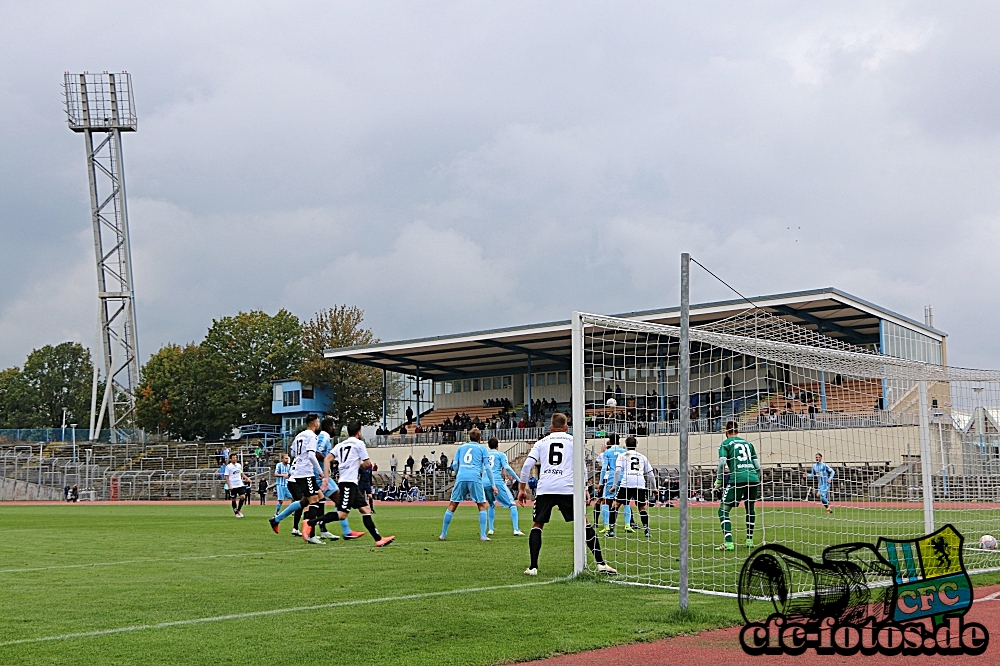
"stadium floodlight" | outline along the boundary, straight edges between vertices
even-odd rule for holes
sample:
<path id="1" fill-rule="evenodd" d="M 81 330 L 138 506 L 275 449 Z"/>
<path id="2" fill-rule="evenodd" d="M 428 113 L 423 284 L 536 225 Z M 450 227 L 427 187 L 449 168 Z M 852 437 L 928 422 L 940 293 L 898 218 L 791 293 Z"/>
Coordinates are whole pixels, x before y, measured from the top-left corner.
<path id="1" fill-rule="evenodd" d="M 602 448 L 612 435 L 637 437 L 638 447 L 654 467 L 656 483 L 648 512 L 650 536 L 628 530 L 620 511 L 614 535 L 601 539 L 605 561 L 620 572 L 614 582 L 735 595 L 742 563 L 757 545 L 782 544 L 813 558 L 828 547 L 845 543 L 878 543 L 880 538 L 914 540 L 949 523 L 966 536 L 966 561 L 971 571 L 1000 571 L 1000 553 L 976 547 L 980 535 L 1000 532 L 1000 371 L 966 369 L 890 356 L 825 335 L 748 304 L 746 311 L 720 321 L 683 327 L 584 313 L 573 313 L 573 436 L 589 467 L 577 492 L 591 479 L 596 487 Z M 753 514 L 738 502 L 723 512 L 719 501 L 732 484 L 727 470 L 716 487 L 718 461 L 726 423 L 735 421 L 742 437 L 752 444 L 761 464 Z M 835 473 L 831 481 L 818 482 L 816 468 L 827 464 Z M 726 548 L 723 525 L 731 528 L 735 548 Z M 577 558 L 583 553 L 578 535 Z"/>
<path id="2" fill-rule="evenodd" d="M 121 133 L 136 131 L 136 116 L 129 73 L 73 74 L 66 72 L 64 76 L 65 109 L 69 126 L 72 131 L 84 134 L 87 159 L 92 221 L 97 265 L 100 337 L 106 386 L 98 409 L 96 361 L 93 382 L 90 427 L 90 440 L 98 438 L 106 412 L 113 442 L 130 439 L 135 425 L 135 392 L 140 380 L 133 278 L 122 152 Z M 95 132 L 101 139 L 95 144 Z"/>

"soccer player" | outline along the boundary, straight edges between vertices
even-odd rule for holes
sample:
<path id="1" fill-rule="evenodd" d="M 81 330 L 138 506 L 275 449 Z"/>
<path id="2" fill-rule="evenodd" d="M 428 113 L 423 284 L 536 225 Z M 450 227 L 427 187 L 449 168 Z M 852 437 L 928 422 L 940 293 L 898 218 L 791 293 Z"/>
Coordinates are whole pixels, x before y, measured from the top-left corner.
<path id="1" fill-rule="evenodd" d="M 649 518 L 647 509 L 649 488 L 655 488 L 656 481 L 653 469 L 646 456 L 636 451 L 637 445 L 637 439 L 631 436 L 626 439 L 626 453 L 618 457 L 613 481 L 613 485 L 616 492 L 616 501 L 611 513 L 611 523 L 614 524 L 619 506 L 629 506 L 629 502 L 635 502 L 640 516 L 646 538 L 651 538 L 649 527 Z"/>
<path id="2" fill-rule="evenodd" d="M 324 417 L 321 422 L 320 430 L 317 436 L 317 452 L 316 456 L 319 463 L 323 464 L 326 457 L 330 455 L 332 448 L 332 438 L 335 427 L 335 423 L 333 417 Z M 331 498 L 339 490 L 337 483 L 332 483 L 325 486 L 325 490 L 321 490 L 318 503 L 317 515 L 326 516 L 326 498 Z M 338 540 L 338 536 L 329 532 L 325 522 L 318 520 L 315 531 L 321 539 Z M 322 471 L 317 469 L 317 488 L 322 482 Z M 298 514 L 296 514 L 296 525 L 298 522 Z"/>
<path id="3" fill-rule="evenodd" d="M 550 434 L 536 442 L 528 454 L 519 477 L 518 503 L 524 507 L 528 499 L 528 481 L 535 466 L 540 464 L 541 468 L 533 510 L 533 524 L 529 538 L 530 563 L 524 574 L 531 576 L 538 576 L 538 559 L 542 544 L 542 531 L 551 518 L 553 508 L 558 507 L 566 523 L 574 520 L 573 489 L 574 474 L 573 465 L 573 438 L 568 433 L 568 423 L 566 415 L 556 411 L 551 417 Z M 594 555 L 598 572 L 611 575 L 618 572 L 604 562 L 599 541 L 594 528 L 588 521 L 585 528 L 587 545 Z"/>
<path id="4" fill-rule="evenodd" d="M 278 525 L 284 517 L 301 509 L 307 519 L 301 535 L 306 542 L 313 544 L 323 544 L 322 540 L 308 532 L 309 520 L 315 517 L 316 509 L 313 505 L 317 503 L 319 494 L 316 478 L 317 470 L 321 468 L 315 454 L 318 441 L 317 433 L 320 424 L 318 414 L 307 414 L 305 429 L 296 436 L 290 448 L 293 457 L 288 488 L 294 500 L 284 511 L 268 520 L 273 532 L 278 533 Z"/>
<path id="5" fill-rule="evenodd" d="M 280 460 L 275 467 L 274 478 L 275 476 L 275 487 L 277 499 L 277 503 L 275 511 L 275 517 L 281 512 L 281 508 L 284 501 L 293 499 L 288 489 L 288 481 L 290 474 L 289 455 L 283 454 Z"/>
<path id="6" fill-rule="evenodd" d="M 234 514 L 236 518 L 244 518 L 241 509 L 247 500 L 247 496 L 250 490 L 249 485 L 251 481 L 247 475 L 243 473 L 242 465 L 237 462 L 238 458 L 238 453 L 232 453 L 225 468 L 225 485 L 229 494 Z"/>
<path id="7" fill-rule="evenodd" d="M 479 510 L 480 541 L 490 541 L 488 534 L 488 509 L 484 487 L 485 481 L 494 484 L 492 469 L 488 465 L 488 450 L 481 444 L 481 433 L 476 427 L 469 431 L 470 441 L 458 447 L 451 466 L 456 472 L 455 483 L 449 505 L 444 514 L 442 530 L 438 540 L 445 541 L 455 511 L 468 494 L 477 505 Z M 496 496 L 499 490 L 493 485 L 492 491 Z"/>
<path id="8" fill-rule="evenodd" d="M 719 447 L 719 459 L 717 471 L 716 487 L 722 487 L 724 474 L 728 468 L 729 478 L 727 486 L 724 490 L 718 513 L 725 542 L 715 550 L 735 551 L 729 512 L 734 507 L 745 501 L 746 513 L 746 547 L 753 548 L 753 537 L 755 522 L 755 503 L 758 499 L 761 468 L 757 453 L 752 443 L 739 436 L 738 424 L 734 421 L 728 421 L 726 425 L 726 437 Z"/>
<path id="9" fill-rule="evenodd" d="M 619 435 L 613 433 L 609 435 L 605 450 L 601 454 L 602 467 L 600 472 L 601 492 L 601 515 L 603 526 L 601 532 L 613 538 L 617 512 L 615 512 L 615 520 L 611 520 L 611 508 L 615 501 L 615 492 L 613 488 L 613 483 L 616 466 L 619 456 L 626 453 L 626 449 L 620 445 Z M 626 525 L 626 531 L 630 532 L 634 530 L 630 504 L 626 504 L 624 514 Z"/>
<path id="10" fill-rule="evenodd" d="M 362 427 L 358 421 L 352 421 L 347 424 L 348 438 L 338 444 L 324 462 L 323 471 L 323 488 L 331 482 L 331 458 L 338 460 L 339 478 L 338 482 L 340 495 L 337 512 L 331 512 L 322 517 L 327 523 L 339 520 L 346 539 L 356 539 L 366 533 L 350 531 L 347 520 L 350 510 L 358 509 L 362 515 L 363 521 L 374 540 L 377 547 L 383 547 L 395 541 L 395 535 L 383 537 L 378 532 L 365 497 L 358 487 L 359 469 L 372 466 L 365 443 L 358 437 Z"/>
<path id="11" fill-rule="evenodd" d="M 833 512 L 829 505 L 828 494 L 830 488 L 831 482 L 835 475 L 835 470 L 823 462 L 823 457 L 821 453 L 815 454 L 815 462 L 810 473 L 803 474 L 803 478 L 817 478 L 818 487 L 817 491 L 820 497 L 822 503 L 828 514 L 832 514 Z"/>
<path id="12" fill-rule="evenodd" d="M 509 509 L 512 523 L 514 536 L 525 536 L 519 528 L 519 517 L 517 507 L 507 488 L 503 474 L 508 473 L 514 480 L 518 476 L 510 465 L 506 454 L 498 450 L 499 442 L 497 438 L 493 437 L 488 440 L 487 475 L 484 479 L 483 485 L 488 506 L 488 528 L 487 535 L 490 536 L 494 534 L 495 504 L 498 500 L 503 507 Z M 492 482 L 486 482 L 490 474 L 492 475 Z"/>

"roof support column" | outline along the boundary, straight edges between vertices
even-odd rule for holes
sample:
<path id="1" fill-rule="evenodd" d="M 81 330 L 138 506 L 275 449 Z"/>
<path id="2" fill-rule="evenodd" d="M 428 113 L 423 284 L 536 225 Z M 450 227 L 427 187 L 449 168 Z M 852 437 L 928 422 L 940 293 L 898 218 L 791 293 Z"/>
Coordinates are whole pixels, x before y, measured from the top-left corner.
<path id="1" fill-rule="evenodd" d="M 820 385 L 821 407 L 821 413 L 827 413 L 827 398 L 826 391 L 825 372 L 820 370 Z M 817 323 L 817 330 L 821 335 L 823 332 L 822 323 Z"/>
<path id="2" fill-rule="evenodd" d="M 527 412 L 529 419 L 532 417 L 532 395 L 533 377 L 531 364 L 532 358 L 528 353 L 527 358 Z"/>
<path id="3" fill-rule="evenodd" d="M 417 407 L 416 412 L 416 425 L 419 426 L 420 425 L 421 403 L 420 399 L 421 395 L 420 374 L 420 369 L 418 365 L 416 368 L 416 387 L 415 391 L 416 397 L 416 403 Z"/>
<path id="4" fill-rule="evenodd" d="M 382 374 L 382 429 L 385 430 L 387 425 L 387 370 L 383 369 Z"/>

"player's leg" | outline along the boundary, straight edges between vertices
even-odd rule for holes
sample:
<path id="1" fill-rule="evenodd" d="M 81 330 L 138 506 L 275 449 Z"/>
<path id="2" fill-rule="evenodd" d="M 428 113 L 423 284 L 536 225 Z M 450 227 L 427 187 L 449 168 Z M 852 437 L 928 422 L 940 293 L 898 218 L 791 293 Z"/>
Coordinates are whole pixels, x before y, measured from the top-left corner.
<path id="1" fill-rule="evenodd" d="M 730 512 L 734 505 L 735 495 L 735 489 L 732 486 L 725 488 L 718 512 L 720 523 L 724 536 L 724 544 L 715 549 L 733 551 L 735 547 L 733 542 Z"/>
<path id="2" fill-rule="evenodd" d="M 828 487 L 824 487 L 819 490 L 819 492 L 822 503 L 828 514 L 832 514 L 832 510 L 829 505 L 828 495 L 829 489 Z"/>
<path id="3" fill-rule="evenodd" d="M 483 541 L 488 541 L 490 540 L 488 532 L 492 532 L 489 525 L 489 506 L 487 502 L 484 501 L 476 503 L 479 510 L 480 540 Z"/>
<path id="4" fill-rule="evenodd" d="M 634 532 L 635 526 L 633 519 L 631 507 L 630 503 L 625 503 L 623 511 L 624 517 L 625 528 L 626 532 Z"/>
<path id="5" fill-rule="evenodd" d="M 488 523 L 487 536 L 491 536 L 494 534 L 495 520 L 495 504 L 497 499 L 493 491 L 492 487 L 488 487 L 484 485 L 484 490 L 487 507 L 487 515 Z"/>
<path id="6" fill-rule="evenodd" d="M 499 500 L 501 505 L 509 509 L 514 536 L 524 536 L 524 533 L 519 530 L 519 514 L 517 506 L 506 487 L 497 487 L 500 493 Z"/>
<path id="7" fill-rule="evenodd" d="M 529 566 L 524 573 L 531 576 L 536 576 L 538 572 L 538 560 L 542 545 L 542 534 L 545 524 L 549 521 L 554 503 L 555 495 L 537 495 L 534 502 L 532 519 L 533 524 L 528 537 L 529 551 Z"/>
<path id="8" fill-rule="evenodd" d="M 243 507 L 247 500 L 247 494 L 244 489 L 238 493 L 237 505 L 236 510 L 236 515 L 242 517 L 241 511 Z"/>
<path id="9" fill-rule="evenodd" d="M 234 515 L 238 514 L 237 503 L 237 493 L 233 490 L 229 490 L 229 494 L 231 502 L 232 512 L 233 510 Z"/>
<path id="10" fill-rule="evenodd" d="M 466 490 L 466 482 L 455 482 L 449 504 L 444 514 L 442 526 L 442 531 L 439 536 L 439 540 L 444 541 L 447 537 L 447 533 L 453 518 L 455 512 L 461 501 L 463 501 Z"/>
<path id="11" fill-rule="evenodd" d="M 600 512 L 602 528 L 602 532 L 606 533 L 611 529 L 610 516 L 610 508 L 611 510 L 610 501 L 606 498 L 601 498 L 600 503 Z"/>
<path id="12" fill-rule="evenodd" d="M 609 537 L 615 537 L 615 530 L 620 504 L 615 500 L 610 500 L 609 517 L 609 529 L 606 534 Z"/>
<path id="13" fill-rule="evenodd" d="M 642 490 L 640 489 L 637 493 L 637 499 L 636 503 L 644 533 L 646 538 L 651 538 L 651 534 L 649 528 L 648 499 L 648 491 Z"/>

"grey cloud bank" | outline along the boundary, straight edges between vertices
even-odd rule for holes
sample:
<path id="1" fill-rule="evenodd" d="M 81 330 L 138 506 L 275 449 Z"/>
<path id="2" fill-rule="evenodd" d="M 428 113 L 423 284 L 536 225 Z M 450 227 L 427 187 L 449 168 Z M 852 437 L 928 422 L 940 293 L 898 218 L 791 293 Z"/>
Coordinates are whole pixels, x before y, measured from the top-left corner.
<path id="1" fill-rule="evenodd" d="M 949 361 L 960 365 L 1000 367 L 996 247 L 1000 227 L 998 86 L 1000 59 L 997 6 L 850 3 L 816 6 L 775 3 L 750 9 L 736 4 L 344 4 L 329 3 L 140 5 L 80 2 L 0 5 L 0 246 L 5 250 L 0 272 L 0 367 L 20 363 L 31 348 L 72 338 L 94 344 L 96 304 L 82 141 L 65 127 L 59 91 L 62 71 L 126 69 L 133 73 L 140 130 L 124 142 L 142 351 L 200 338 L 213 318 L 251 308 L 288 308 L 303 317 L 336 302 L 357 303 L 383 340 L 567 317 L 571 309 L 611 312 L 676 305 L 678 253 L 686 249 L 748 295 L 833 285 L 916 318 L 933 302 L 938 326 L 950 333 Z M 728 298 L 729 294 L 706 275 L 695 273 L 694 299 Z M 123 17 L 112 39 L 95 39 L 109 13 Z"/>

